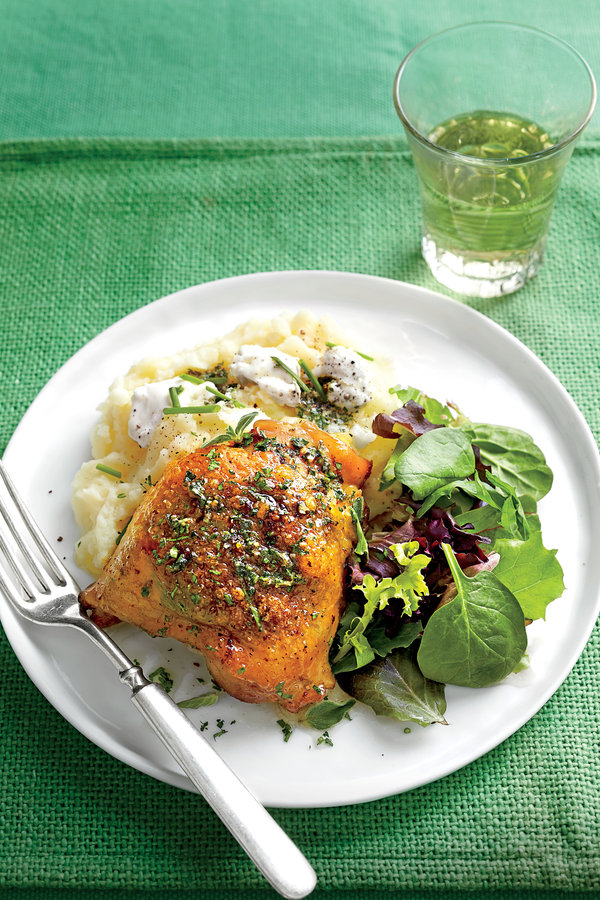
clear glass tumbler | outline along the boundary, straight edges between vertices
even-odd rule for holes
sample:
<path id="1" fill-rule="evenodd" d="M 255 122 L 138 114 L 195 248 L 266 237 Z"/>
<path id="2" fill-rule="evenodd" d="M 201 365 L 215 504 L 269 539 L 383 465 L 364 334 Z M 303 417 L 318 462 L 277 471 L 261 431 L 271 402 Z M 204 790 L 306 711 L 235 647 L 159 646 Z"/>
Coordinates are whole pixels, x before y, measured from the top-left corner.
<path id="1" fill-rule="evenodd" d="M 459 293 L 488 298 L 516 291 L 537 272 L 542 260 L 549 224 L 561 177 L 577 140 L 593 113 L 596 100 L 595 80 L 587 63 L 571 46 L 558 38 L 534 28 L 499 22 L 482 22 L 450 28 L 425 40 L 410 52 L 399 67 L 394 84 L 394 101 L 407 135 L 419 178 L 423 218 L 422 253 L 437 281 Z"/>

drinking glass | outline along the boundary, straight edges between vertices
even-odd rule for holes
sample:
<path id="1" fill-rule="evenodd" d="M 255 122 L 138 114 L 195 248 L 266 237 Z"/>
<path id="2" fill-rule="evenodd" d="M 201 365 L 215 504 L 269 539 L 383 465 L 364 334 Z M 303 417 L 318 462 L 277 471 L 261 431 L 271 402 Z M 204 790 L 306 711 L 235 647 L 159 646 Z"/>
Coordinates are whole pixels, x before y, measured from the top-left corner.
<path id="1" fill-rule="evenodd" d="M 542 260 L 550 219 L 561 178 L 576 142 L 593 114 L 597 92 L 592 72 L 582 56 L 561 39 L 534 28 L 501 22 L 480 22 L 450 28 L 423 41 L 405 57 L 394 81 L 394 101 L 412 152 L 420 186 L 423 221 L 422 253 L 436 279 L 456 292 L 479 297 L 493 297 L 516 291 L 537 272 Z"/>

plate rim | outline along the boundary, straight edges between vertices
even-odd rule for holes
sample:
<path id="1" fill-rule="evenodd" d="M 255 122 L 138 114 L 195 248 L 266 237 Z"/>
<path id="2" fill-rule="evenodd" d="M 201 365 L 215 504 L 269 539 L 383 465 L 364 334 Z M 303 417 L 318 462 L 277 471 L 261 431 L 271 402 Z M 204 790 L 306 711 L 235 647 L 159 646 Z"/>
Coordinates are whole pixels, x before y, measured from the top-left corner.
<path id="1" fill-rule="evenodd" d="M 33 414 L 37 403 L 60 373 L 94 345 L 109 339 L 112 331 L 143 317 L 149 307 L 156 308 L 177 298 L 180 302 L 187 295 L 195 300 L 198 293 L 221 288 L 227 289 L 228 284 L 283 278 L 300 278 L 318 282 L 329 279 L 385 283 L 395 290 L 415 292 L 434 303 L 452 307 L 468 320 L 477 321 L 509 342 L 549 379 L 576 422 L 583 440 L 581 451 L 587 451 L 588 462 L 596 476 L 596 486 L 600 491 L 600 456 L 591 428 L 574 400 L 555 374 L 530 348 L 509 331 L 481 312 L 455 298 L 411 283 L 369 274 L 323 269 L 296 270 L 277 269 L 264 272 L 255 272 L 207 281 L 178 290 L 149 302 L 109 325 L 82 346 L 54 372 L 27 409 L 10 438 L 3 455 L 10 473 L 10 459 L 15 450 L 21 425 Z M 560 673 L 549 680 L 532 706 L 509 727 L 490 737 L 478 754 L 458 764 L 451 763 L 444 769 L 429 777 L 425 776 L 398 790 L 383 787 L 377 792 L 363 790 L 363 796 L 329 802 L 267 802 L 269 806 L 275 808 L 328 808 L 373 801 L 408 791 L 448 776 L 484 756 L 514 734 L 544 706 L 571 673 L 590 637 L 600 610 L 600 584 L 590 614 L 590 627 L 582 630 L 568 658 L 567 666 L 561 665 Z M 6 625 L 5 609 L 0 605 L 0 619 L 5 628 L 7 638 L 21 665 L 40 692 L 65 719 L 82 734 L 114 758 L 160 781 L 194 792 L 194 788 L 182 772 L 167 771 L 157 763 L 113 741 L 111 748 L 92 734 L 95 730 L 92 723 L 86 728 L 66 714 L 54 697 L 45 692 L 31 668 L 16 650 Z M 600 531 L 600 514 L 595 523 Z"/>

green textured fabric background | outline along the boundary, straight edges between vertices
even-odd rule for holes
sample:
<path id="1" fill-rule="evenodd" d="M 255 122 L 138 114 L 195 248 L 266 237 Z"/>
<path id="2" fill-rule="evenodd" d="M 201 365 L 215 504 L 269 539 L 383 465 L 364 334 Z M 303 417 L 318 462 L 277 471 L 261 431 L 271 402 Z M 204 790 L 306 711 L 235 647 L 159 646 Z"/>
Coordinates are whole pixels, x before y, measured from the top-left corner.
<path id="1" fill-rule="evenodd" d="M 169 0 L 0 0 L 0 275 L 0 453 L 37 392 L 65 360 L 102 329 L 137 307 L 187 285 L 246 272 L 292 268 L 328 268 L 369 273 L 409 281 L 446 293 L 431 277 L 418 252 L 419 210 L 414 172 L 391 101 L 392 78 L 404 54 L 427 34 L 468 20 L 501 18 L 548 29 L 573 44 L 600 76 L 600 6 L 596 0 L 503 1 L 486 0 Z M 598 627 L 571 675 L 544 708 L 512 738 L 461 772 L 402 796 L 344 809 L 275 811 L 275 816 L 311 859 L 319 876 L 318 900 L 376 900 L 394 895 L 416 900 L 585 900 L 600 893 L 600 635 Z M 62 719 L 31 684 L 3 637 L 0 641 L 0 898 L 8 900 L 265 900 L 274 896 L 202 800 L 125 767 L 91 744 Z M 597 111 L 563 178 L 542 271 L 531 284 L 510 298 L 473 304 L 525 342 L 562 380 L 600 439 L 600 272 L 600 115 Z"/>
<path id="2" fill-rule="evenodd" d="M 400 126 L 392 104 L 392 80 L 402 58 L 416 43 L 440 29 L 474 20 L 513 21 L 548 30 L 573 44 L 600 76 L 600 7 L 596 0 L 540 0 L 528 3 L 521 0 L 383 0 L 101 0 L 0 0 L 3 51 L 0 55 L 0 139 L 76 136 L 175 137 L 184 138 L 222 137 L 375 136 L 399 133 Z M 600 136 L 600 112 L 596 115 L 588 133 Z"/>
<path id="3" fill-rule="evenodd" d="M 127 312 L 179 288 L 216 278 L 260 270 L 326 268 L 378 274 L 438 289 L 419 256 L 419 210 L 413 165 L 402 141 L 366 139 L 280 141 L 46 141 L 0 145 L 0 313 L 3 329 L 0 357 L 2 407 L 0 441 L 3 447 L 30 402 L 58 366 L 97 332 Z M 600 718 L 600 636 L 597 630 L 571 675 L 544 708 L 511 739 L 458 773 L 409 793 L 360 806 L 321 810 L 277 810 L 275 816 L 311 859 L 320 878 L 316 897 L 375 898 L 398 892 L 410 898 L 484 896 L 503 900 L 574 896 L 600 890 L 598 722 Z M 0 883 L 12 898 L 85 896 L 92 886 L 109 899 L 274 896 L 201 799 L 155 781 L 113 760 L 65 723 L 33 687 L 4 640 L 0 647 L 2 740 L 0 744 Z M 563 381 L 598 436 L 600 277 L 596 264 L 599 230 L 600 147 L 590 141 L 575 152 L 561 188 L 543 268 L 533 282 L 511 297 L 473 304 L 523 340 Z"/>

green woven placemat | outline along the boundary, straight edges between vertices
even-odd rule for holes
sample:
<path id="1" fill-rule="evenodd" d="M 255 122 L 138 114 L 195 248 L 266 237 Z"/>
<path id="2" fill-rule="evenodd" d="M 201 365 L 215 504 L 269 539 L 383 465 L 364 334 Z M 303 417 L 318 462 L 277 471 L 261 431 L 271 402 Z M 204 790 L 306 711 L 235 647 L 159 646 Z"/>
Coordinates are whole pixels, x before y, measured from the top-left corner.
<path id="1" fill-rule="evenodd" d="M 563 0 L 524 3 L 520 0 L 439 0 L 418 3 L 395 0 L 181 0 L 76 0 L 0 0 L 3 51 L 0 55 L 0 139 L 79 136 L 174 137 L 231 137 L 356 136 L 400 133 L 401 127 L 392 103 L 392 81 L 402 59 L 416 43 L 438 30 L 477 19 L 512 21 L 548 30 L 574 45 L 600 76 L 600 7 L 597 0 L 569 0 L 568 10 Z M 600 110 L 587 131 L 600 136 Z"/>
<path id="2" fill-rule="evenodd" d="M 171 291 L 216 278 L 260 270 L 326 268 L 382 275 L 438 289 L 419 256 L 419 208 L 412 164 L 402 143 L 366 140 L 165 142 L 55 141 L 0 145 L 0 306 L 2 318 L 0 448 L 4 447 L 25 409 L 57 367 L 96 333 L 126 313 Z M 582 892 L 600 889 L 597 723 L 600 717 L 600 640 L 597 630 L 570 677 L 546 706 L 511 739 L 456 774 L 404 795 L 344 809 L 276 811 L 275 816 L 310 857 L 318 872 L 321 890 L 353 900 L 401 891 L 420 900 L 431 892 L 491 892 L 489 897 L 541 900 L 548 890 Z M 222 897 L 270 896 L 250 863 L 200 798 L 157 782 L 115 761 L 81 736 L 42 699 L 3 640 L 0 651 L 2 669 L 0 767 L 0 885 L 29 897 L 30 890 L 82 895 L 89 886 L 140 896 L 205 896 L 229 889 Z M 564 178 L 542 271 L 529 286 L 508 298 L 474 304 L 522 340 L 562 379 L 598 436 L 600 280 L 596 262 L 599 226 L 600 148 L 590 142 L 577 150 Z"/>

